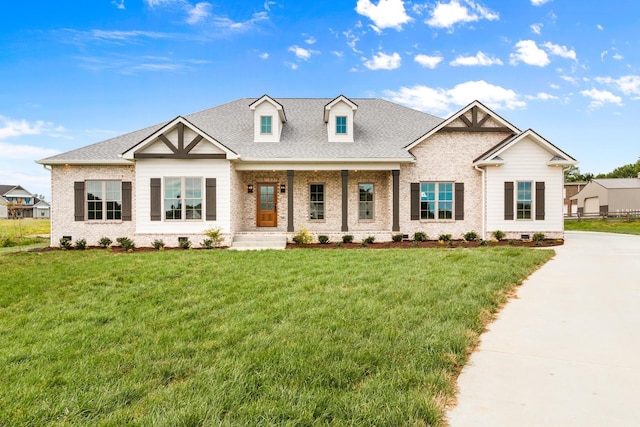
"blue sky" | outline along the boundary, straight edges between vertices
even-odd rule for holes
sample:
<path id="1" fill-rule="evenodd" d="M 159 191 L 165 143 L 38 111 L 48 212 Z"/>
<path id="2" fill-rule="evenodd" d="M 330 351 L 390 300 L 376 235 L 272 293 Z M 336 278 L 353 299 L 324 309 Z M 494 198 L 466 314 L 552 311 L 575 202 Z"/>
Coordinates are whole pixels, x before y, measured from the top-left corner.
<path id="1" fill-rule="evenodd" d="M 266 93 L 273 97 L 382 97 L 444 118 L 477 98 L 520 129 L 532 128 L 579 160 L 582 172 L 600 173 L 639 159 L 640 143 L 635 131 L 640 100 L 640 2 L 621 0 L 575 2 L 564 0 L 460 0 L 420 1 L 384 0 L 266 1 L 129 0 L 53 1 L 5 2 L 0 20 L 0 184 L 19 184 L 50 199 L 50 173 L 33 161 L 242 97 L 258 97 Z"/>

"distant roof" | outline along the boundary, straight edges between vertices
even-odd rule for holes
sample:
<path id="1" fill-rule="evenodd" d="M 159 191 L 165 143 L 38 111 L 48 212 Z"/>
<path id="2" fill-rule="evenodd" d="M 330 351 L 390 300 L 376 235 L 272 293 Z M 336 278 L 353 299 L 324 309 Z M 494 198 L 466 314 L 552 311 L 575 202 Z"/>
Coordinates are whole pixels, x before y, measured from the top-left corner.
<path id="1" fill-rule="evenodd" d="M 335 98 L 272 98 L 283 107 L 287 120 L 283 127 L 280 142 L 254 142 L 253 113 L 249 107 L 257 98 L 242 98 L 219 106 L 184 116 L 190 122 L 209 135 L 247 160 L 298 160 L 311 159 L 315 160 L 350 159 L 402 159 L 411 160 L 412 156 L 405 147 L 442 122 L 441 118 L 382 99 L 351 99 L 358 107 L 358 115 L 354 122 L 354 143 L 328 142 L 327 125 L 323 119 L 325 106 Z M 38 161 L 43 164 L 83 163 L 92 164 L 131 164 L 119 156 L 165 125 L 169 120 L 146 128 Z"/>
<path id="2" fill-rule="evenodd" d="M 640 188 L 640 178 L 603 178 L 601 179 L 593 179 L 593 183 L 594 182 L 598 184 L 605 188 L 610 189 L 629 189 Z"/>
<path id="3" fill-rule="evenodd" d="M 16 187 L 18 186 L 16 185 L 0 185 L 0 195 L 4 195 Z"/>

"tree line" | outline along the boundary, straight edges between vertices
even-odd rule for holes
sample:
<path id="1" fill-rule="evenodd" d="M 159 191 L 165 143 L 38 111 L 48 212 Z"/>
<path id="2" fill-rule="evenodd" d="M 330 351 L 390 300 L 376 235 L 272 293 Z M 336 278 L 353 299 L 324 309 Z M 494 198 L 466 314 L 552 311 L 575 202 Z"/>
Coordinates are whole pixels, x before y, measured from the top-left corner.
<path id="1" fill-rule="evenodd" d="M 602 173 L 595 175 L 589 172 L 582 174 L 578 166 L 572 166 L 565 170 L 565 182 L 588 182 L 594 179 L 607 178 L 637 178 L 640 171 L 640 159 L 634 163 L 624 165 L 616 168 L 612 171 L 608 173 Z"/>

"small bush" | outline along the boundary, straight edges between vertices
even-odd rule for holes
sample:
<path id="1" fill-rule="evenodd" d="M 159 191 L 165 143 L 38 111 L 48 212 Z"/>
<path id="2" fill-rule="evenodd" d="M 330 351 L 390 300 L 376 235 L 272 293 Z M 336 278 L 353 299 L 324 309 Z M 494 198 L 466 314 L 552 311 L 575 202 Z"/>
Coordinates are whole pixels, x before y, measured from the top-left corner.
<path id="1" fill-rule="evenodd" d="M 109 247 L 112 243 L 112 241 L 110 238 L 106 237 L 102 237 L 99 241 L 98 243 L 100 247 L 105 248 Z"/>
<path id="2" fill-rule="evenodd" d="M 206 235 L 209 240 L 211 240 L 211 244 L 217 247 L 221 245 L 220 244 L 223 240 L 224 239 L 222 235 L 221 228 L 219 227 L 215 227 L 217 228 L 212 228 L 204 231 L 205 237 Z M 202 245 L 206 247 L 208 246 L 204 245 Z M 207 240 L 206 238 L 205 241 Z"/>
<path id="3" fill-rule="evenodd" d="M 152 245 L 155 249 L 160 250 L 164 248 L 165 244 L 162 239 L 155 239 L 152 243 Z"/>
<path id="4" fill-rule="evenodd" d="M 537 245 L 541 245 L 542 243 L 545 239 L 545 234 L 543 233 L 534 233 L 532 237 L 533 242 Z"/>
<path id="5" fill-rule="evenodd" d="M 479 245 L 482 246 L 486 246 L 488 245 L 488 241 L 483 239 L 482 239 L 479 241 Z"/>
<path id="6" fill-rule="evenodd" d="M 352 235 L 343 235 L 342 238 L 342 242 L 345 243 L 352 243 L 354 238 L 354 236 Z"/>
<path id="7" fill-rule="evenodd" d="M 392 241 L 395 242 L 401 242 L 403 239 L 403 234 L 395 234 L 393 235 L 392 236 Z"/>
<path id="8" fill-rule="evenodd" d="M 213 239 L 207 238 L 206 238 L 201 242 L 201 246 L 205 248 L 206 249 L 212 249 L 214 243 Z"/>
<path id="9" fill-rule="evenodd" d="M 313 236 L 309 230 L 308 230 L 304 227 L 302 227 L 296 235 L 294 235 L 292 239 L 295 243 L 303 245 L 310 244 L 313 242 Z"/>
<path id="10" fill-rule="evenodd" d="M 18 245 L 18 242 L 15 240 L 10 236 L 0 236 L 0 247 L 12 247 Z"/>
<path id="11" fill-rule="evenodd" d="M 368 244 L 373 244 L 375 240 L 375 237 L 373 236 L 368 236 L 362 240 L 362 245 L 364 246 Z"/>
<path id="12" fill-rule="evenodd" d="M 86 249 L 87 244 L 86 239 L 80 239 L 75 242 L 75 249 L 79 250 L 83 250 Z"/>
<path id="13" fill-rule="evenodd" d="M 190 249 L 192 244 L 189 238 L 179 238 L 179 246 L 183 249 Z"/>
<path id="14" fill-rule="evenodd" d="M 120 237 L 116 238 L 117 243 L 126 251 L 128 252 L 133 250 L 135 246 L 133 241 L 129 238 L 125 237 Z"/>
<path id="15" fill-rule="evenodd" d="M 506 236 L 506 235 L 503 231 L 499 230 L 496 230 L 491 233 L 494 238 L 499 241 L 503 240 Z"/>
<path id="16" fill-rule="evenodd" d="M 441 234 L 438 239 L 438 240 L 443 242 L 447 242 L 451 241 L 452 235 L 450 234 Z"/>
<path id="17" fill-rule="evenodd" d="M 414 241 L 423 242 L 427 241 L 428 237 L 426 233 L 424 232 L 419 231 L 414 233 Z"/>
<path id="18" fill-rule="evenodd" d="M 321 244 L 325 244 L 329 243 L 329 237 L 325 235 L 319 235 L 318 238 L 319 243 Z"/>
<path id="19" fill-rule="evenodd" d="M 475 241 L 478 239 L 478 235 L 477 232 L 473 231 L 469 231 L 471 232 L 464 233 L 463 236 L 464 240 L 468 241 L 470 242 Z"/>
<path id="20" fill-rule="evenodd" d="M 59 245 L 61 249 L 69 250 L 72 246 L 71 240 L 63 237 L 59 241 Z"/>

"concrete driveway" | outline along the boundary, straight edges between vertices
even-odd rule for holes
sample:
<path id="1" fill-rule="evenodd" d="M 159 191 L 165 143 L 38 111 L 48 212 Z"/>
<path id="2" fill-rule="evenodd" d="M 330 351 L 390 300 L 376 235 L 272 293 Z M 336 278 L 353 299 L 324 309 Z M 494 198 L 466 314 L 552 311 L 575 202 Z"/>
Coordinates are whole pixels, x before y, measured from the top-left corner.
<path id="1" fill-rule="evenodd" d="M 459 378 L 458 405 L 447 413 L 452 427 L 473 426 L 546 426 L 640 426 L 640 236 L 619 235 L 602 233 L 567 232 L 565 245 L 556 249 L 557 255 L 529 278 L 518 291 L 518 297 L 510 301 L 482 337 L 482 342 Z"/>

